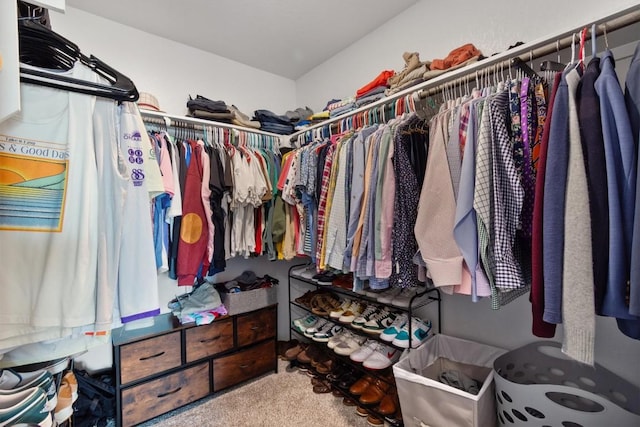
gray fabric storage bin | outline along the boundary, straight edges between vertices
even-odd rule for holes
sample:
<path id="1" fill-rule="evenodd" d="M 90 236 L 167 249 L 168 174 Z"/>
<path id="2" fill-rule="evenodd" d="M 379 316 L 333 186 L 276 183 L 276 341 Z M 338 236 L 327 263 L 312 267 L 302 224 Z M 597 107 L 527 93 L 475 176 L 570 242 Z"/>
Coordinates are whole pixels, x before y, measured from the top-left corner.
<path id="1" fill-rule="evenodd" d="M 496 358 L 505 353 L 503 349 L 449 336 L 438 334 L 429 339 L 419 347 L 405 352 L 401 358 L 393 367 L 404 424 L 407 427 L 459 427 L 463 426 L 486 427 L 496 426 L 496 409 L 493 376 L 493 363 Z M 439 374 L 446 370 L 457 370 L 474 379 L 482 382 L 482 387 L 477 395 L 461 390 L 438 381 Z"/>
<path id="2" fill-rule="evenodd" d="M 277 303 L 277 286 L 271 286 L 271 287 L 233 293 L 221 293 L 222 301 L 227 310 L 229 315 L 234 315 L 260 309 Z"/>

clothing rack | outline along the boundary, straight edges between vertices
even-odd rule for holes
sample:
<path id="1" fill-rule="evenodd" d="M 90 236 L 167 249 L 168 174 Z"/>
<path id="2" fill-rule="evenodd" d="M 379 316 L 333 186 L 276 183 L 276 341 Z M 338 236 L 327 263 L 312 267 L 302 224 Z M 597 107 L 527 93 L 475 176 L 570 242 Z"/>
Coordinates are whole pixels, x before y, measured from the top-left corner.
<path id="1" fill-rule="evenodd" d="M 488 73 L 497 74 L 512 66 L 512 62 L 516 57 L 527 63 L 563 49 L 571 45 L 573 35 L 580 32 L 584 28 L 596 25 L 598 35 L 606 34 L 640 22 L 640 6 L 636 5 L 599 19 L 536 41 L 529 42 L 479 61 L 459 69 L 448 72 L 427 81 L 403 90 L 367 105 L 341 115 L 310 126 L 291 135 L 290 142 L 297 142 L 298 138 L 307 135 L 312 135 L 317 132 L 327 129 L 330 135 L 332 125 L 372 111 L 377 115 L 380 109 L 383 117 L 385 108 L 391 104 L 392 111 L 414 102 L 418 99 L 427 97 L 440 92 L 446 87 L 453 87 L 468 82 L 470 78 L 476 79 L 479 73 Z"/>

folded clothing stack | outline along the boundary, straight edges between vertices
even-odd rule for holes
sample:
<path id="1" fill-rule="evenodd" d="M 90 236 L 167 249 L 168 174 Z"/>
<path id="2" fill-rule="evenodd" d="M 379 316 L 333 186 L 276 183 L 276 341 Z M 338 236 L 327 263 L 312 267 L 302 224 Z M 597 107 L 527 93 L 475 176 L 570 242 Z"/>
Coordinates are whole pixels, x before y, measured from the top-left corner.
<path id="1" fill-rule="evenodd" d="M 288 135 L 294 132 L 294 126 L 288 117 L 278 115 L 268 110 L 262 109 L 254 111 L 254 120 L 260 122 L 263 131 L 279 134 Z"/>
<path id="2" fill-rule="evenodd" d="M 237 277 L 229 281 L 216 284 L 218 290 L 223 293 L 234 293 L 270 287 L 277 285 L 280 281 L 266 274 L 264 277 L 258 277 L 253 271 L 247 270 Z"/>
<path id="3" fill-rule="evenodd" d="M 194 99 L 190 97 L 187 103 L 187 107 L 189 111 L 189 115 L 196 118 L 231 124 L 258 129 L 261 127 L 259 121 L 252 121 L 247 115 L 243 113 L 234 105 L 228 105 L 223 101 L 215 101 L 199 95 Z"/>
<path id="4" fill-rule="evenodd" d="M 296 124 L 302 121 L 306 121 L 314 114 L 313 110 L 308 107 L 303 108 L 299 107 L 292 111 L 287 111 L 285 114 L 286 117 L 289 118 L 290 122 Z"/>
<path id="5" fill-rule="evenodd" d="M 405 52 L 403 55 L 403 59 L 405 64 L 402 70 L 389 79 L 389 88 L 386 93 L 389 95 L 424 81 L 423 74 L 430 69 L 430 61 L 421 62 L 419 57 L 419 53 L 415 52 Z"/>
<path id="6" fill-rule="evenodd" d="M 224 101 L 217 101 L 211 100 L 200 95 L 197 95 L 195 99 L 189 97 L 189 101 L 187 102 L 187 106 L 190 116 L 201 119 L 211 120 L 226 123 L 230 123 L 233 118 L 233 115 Z"/>
<path id="7" fill-rule="evenodd" d="M 216 318 L 227 314 L 226 308 L 222 304 L 220 296 L 213 284 L 205 281 L 202 284 L 195 286 L 191 292 L 180 295 L 168 303 L 168 307 L 172 312 L 174 316 L 178 318 L 181 323 L 190 323 L 194 322 L 199 325 L 209 323 Z"/>
<path id="8" fill-rule="evenodd" d="M 446 72 L 463 67 L 467 65 L 478 61 L 484 58 L 481 52 L 473 44 L 469 43 L 457 48 L 451 51 L 445 59 L 434 59 L 431 64 L 430 69 L 423 74 L 423 78 L 425 81 L 440 75 Z"/>

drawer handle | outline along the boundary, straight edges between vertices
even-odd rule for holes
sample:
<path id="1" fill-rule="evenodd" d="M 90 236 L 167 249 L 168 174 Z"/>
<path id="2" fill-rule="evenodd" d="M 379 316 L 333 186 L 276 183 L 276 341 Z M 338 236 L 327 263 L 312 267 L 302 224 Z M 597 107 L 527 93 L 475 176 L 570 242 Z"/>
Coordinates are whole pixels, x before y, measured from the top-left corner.
<path id="1" fill-rule="evenodd" d="M 240 365 L 239 368 L 244 369 L 249 367 L 251 365 L 245 364 L 247 365 Z"/>
<path id="2" fill-rule="evenodd" d="M 139 358 L 140 361 L 142 361 L 150 359 L 159 357 L 165 354 L 165 351 L 162 351 L 162 352 L 149 356 Z"/>
<path id="3" fill-rule="evenodd" d="M 251 330 L 258 330 L 261 328 L 258 326 L 255 326 L 251 327 Z"/>
<path id="4" fill-rule="evenodd" d="M 208 339 L 204 339 L 200 340 L 200 343 L 207 343 L 212 342 L 217 340 L 222 337 L 219 335 Z"/>
<path id="5" fill-rule="evenodd" d="M 157 398 L 162 398 L 172 394 L 174 394 L 180 391 L 182 387 L 178 387 L 178 388 L 169 392 L 164 393 L 157 395 Z"/>

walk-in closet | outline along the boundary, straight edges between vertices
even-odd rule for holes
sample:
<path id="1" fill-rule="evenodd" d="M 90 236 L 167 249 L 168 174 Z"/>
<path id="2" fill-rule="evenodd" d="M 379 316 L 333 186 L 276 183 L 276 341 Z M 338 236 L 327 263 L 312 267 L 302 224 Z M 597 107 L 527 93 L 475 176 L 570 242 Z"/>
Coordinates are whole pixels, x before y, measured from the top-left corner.
<path id="1" fill-rule="evenodd" d="M 0 426 L 92 426 L 443 427 L 640 425 L 640 20 L 640 3 L 630 0 L 515 3 L 504 0 L 482 2 L 409 0 L 384 1 L 114 0 L 2 0 L 0 8 Z"/>

